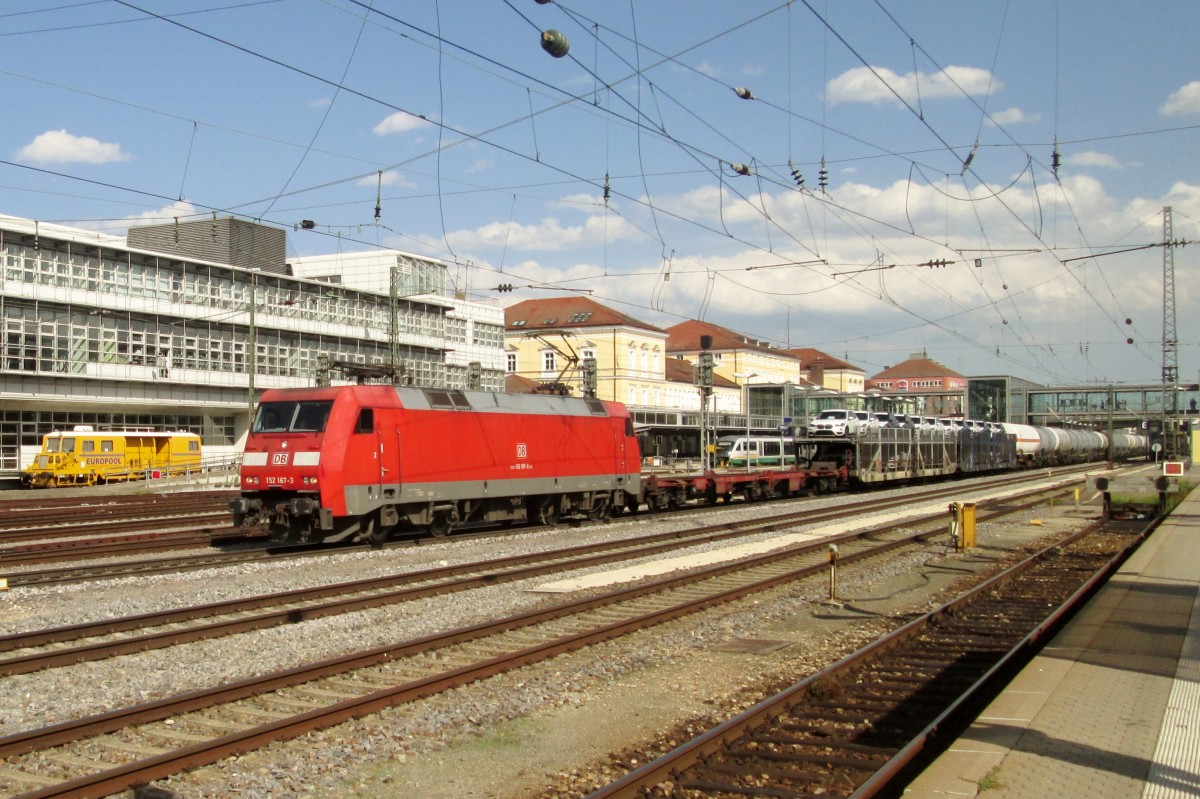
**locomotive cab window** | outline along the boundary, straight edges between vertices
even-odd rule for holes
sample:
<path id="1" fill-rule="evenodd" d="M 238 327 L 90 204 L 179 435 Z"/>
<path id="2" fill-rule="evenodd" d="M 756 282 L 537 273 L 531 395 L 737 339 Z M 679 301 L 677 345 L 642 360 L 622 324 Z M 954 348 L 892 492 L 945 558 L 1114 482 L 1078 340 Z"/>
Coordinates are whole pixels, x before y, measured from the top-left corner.
<path id="1" fill-rule="evenodd" d="M 260 405 L 253 427 L 254 432 L 323 432 L 327 419 L 332 407 L 332 400 L 311 400 L 304 401 L 268 402 Z"/>
<path id="2" fill-rule="evenodd" d="M 370 433 L 374 432 L 374 417 L 372 408 L 361 408 L 354 432 L 357 433 Z"/>
<path id="3" fill-rule="evenodd" d="M 81 452 L 86 454 L 87 453 L 91 453 L 95 451 L 95 441 L 85 440 L 82 444 Z"/>
<path id="4" fill-rule="evenodd" d="M 115 448 L 113 440 L 108 440 L 106 439 L 101 441 L 101 452 L 113 452 Z"/>

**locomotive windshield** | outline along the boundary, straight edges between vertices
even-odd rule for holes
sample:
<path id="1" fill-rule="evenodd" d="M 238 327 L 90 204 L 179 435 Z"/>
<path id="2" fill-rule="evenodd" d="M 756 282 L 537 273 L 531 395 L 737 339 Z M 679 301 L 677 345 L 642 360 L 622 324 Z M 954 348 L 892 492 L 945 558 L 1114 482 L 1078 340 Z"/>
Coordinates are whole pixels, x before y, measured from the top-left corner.
<path id="1" fill-rule="evenodd" d="M 267 402 L 261 404 L 256 415 L 253 429 L 254 433 L 267 432 L 323 432 L 333 403 L 332 399 L 295 401 Z"/>

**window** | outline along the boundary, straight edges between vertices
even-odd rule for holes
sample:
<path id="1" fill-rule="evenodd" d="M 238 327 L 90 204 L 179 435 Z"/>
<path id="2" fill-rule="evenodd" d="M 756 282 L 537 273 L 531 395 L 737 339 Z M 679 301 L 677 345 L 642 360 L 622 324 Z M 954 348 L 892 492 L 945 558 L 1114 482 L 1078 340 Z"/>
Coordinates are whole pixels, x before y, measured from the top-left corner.
<path id="1" fill-rule="evenodd" d="M 282 432 L 286 431 L 323 432 L 329 414 L 332 408 L 332 399 L 323 401 L 271 402 L 261 404 L 253 428 L 254 432 Z"/>
<path id="2" fill-rule="evenodd" d="M 542 352 L 542 370 L 546 372 L 551 372 L 557 370 L 556 359 L 556 353 L 552 350 L 546 350 Z"/>
<path id="3" fill-rule="evenodd" d="M 506 355 L 506 369 L 508 373 L 516 373 L 518 370 L 518 360 L 517 353 L 513 352 L 508 352 Z"/>
<path id="4" fill-rule="evenodd" d="M 374 432 L 373 408 L 364 408 L 360 410 L 354 433 L 370 433 Z"/>

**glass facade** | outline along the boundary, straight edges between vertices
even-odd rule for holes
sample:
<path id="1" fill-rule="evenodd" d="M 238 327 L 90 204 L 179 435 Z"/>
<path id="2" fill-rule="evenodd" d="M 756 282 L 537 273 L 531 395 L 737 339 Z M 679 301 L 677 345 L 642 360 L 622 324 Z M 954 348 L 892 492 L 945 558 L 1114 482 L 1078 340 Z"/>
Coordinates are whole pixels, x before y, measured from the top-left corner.
<path id="1" fill-rule="evenodd" d="M 251 388 L 313 385 L 322 359 L 367 366 L 401 363 L 407 383 L 465 389 L 472 378 L 468 364 L 447 364 L 447 354 L 473 344 L 502 349 L 504 327 L 457 317 L 449 302 L 435 298 L 405 298 L 392 310 L 388 295 L 300 279 L 278 272 L 244 269 L 125 249 L 115 239 L 60 228 L 57 238 L 48 226 L 17 222 L 0 229 L 0 388 L 10 399 L 0 403 L 0 473 L 14 473 L 39 446 L 44 433 L 82 423 L 106 429 L 133 426 L 200 433 L 205 445 L 232 447 L 245 424 L 245 412 L 233 410 Z M 474 379 L 483 390 L 503 391 L 504 372 L 486 368 Z M 416 286 L 428 289 L 445 270 L 433 267 L 409 273 Z"/>

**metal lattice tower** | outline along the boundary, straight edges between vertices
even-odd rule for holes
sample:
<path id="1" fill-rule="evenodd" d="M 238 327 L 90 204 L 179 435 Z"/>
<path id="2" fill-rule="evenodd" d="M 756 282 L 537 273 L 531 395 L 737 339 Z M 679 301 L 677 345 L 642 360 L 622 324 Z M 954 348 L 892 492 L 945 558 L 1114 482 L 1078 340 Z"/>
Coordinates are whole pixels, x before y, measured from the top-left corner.
<path id="1" fill-rule="evenodd" d="M 1167 455 L 1174 455 L 1174 434 L 1168 434 L 1168 426 L 1176 412 L 1177 397 L 1178 367 L 1174 265 L 1174 248 L 1172 214 L 1172 208 L 1168 206 L 1163 208 L 1163 318 L 1162 351 L 1163 417 L 1162 432 Z"/>

